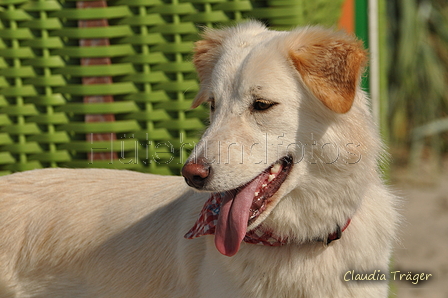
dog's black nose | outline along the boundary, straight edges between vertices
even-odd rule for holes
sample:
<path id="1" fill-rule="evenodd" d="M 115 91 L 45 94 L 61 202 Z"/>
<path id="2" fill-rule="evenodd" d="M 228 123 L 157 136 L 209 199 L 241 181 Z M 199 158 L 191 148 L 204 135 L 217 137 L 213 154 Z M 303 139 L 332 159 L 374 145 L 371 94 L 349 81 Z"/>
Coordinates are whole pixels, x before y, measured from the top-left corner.
<path id="1" fill-rule="evenodd" d="M 201 190 L 204 186 L 206 181 L 210 174 L 210 165 L 207 163 L 205 158 L 198 158 L 196 162 L 192 161 L 185 164 L 182 169 L 182 174 L 184 177 L 186 182 L 189 186 L 194 187 Z"/>

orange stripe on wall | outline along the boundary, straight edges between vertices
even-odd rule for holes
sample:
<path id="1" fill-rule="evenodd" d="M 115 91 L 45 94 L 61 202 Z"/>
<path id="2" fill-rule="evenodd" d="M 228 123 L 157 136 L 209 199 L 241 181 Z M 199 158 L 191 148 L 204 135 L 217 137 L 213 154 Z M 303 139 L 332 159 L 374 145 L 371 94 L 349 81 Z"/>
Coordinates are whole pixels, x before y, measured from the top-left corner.
<path id="1" fill-rule="evenodd" d="M 338 25 L 339 28 L 344 30 L 348 32 L 349 33 L 354 33 L 354 0 L 345 0 L 342 7 L 342 13 Z"/>

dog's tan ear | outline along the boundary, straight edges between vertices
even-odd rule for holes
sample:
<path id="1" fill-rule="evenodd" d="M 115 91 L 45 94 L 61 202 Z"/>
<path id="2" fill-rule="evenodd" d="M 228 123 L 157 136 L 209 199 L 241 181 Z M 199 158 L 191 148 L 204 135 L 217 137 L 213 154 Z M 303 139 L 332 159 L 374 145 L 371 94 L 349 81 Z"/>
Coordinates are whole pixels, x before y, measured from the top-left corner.
<path id="1" fill-rule="evenodd" d="M 336 33 L 329 30 L 317 28 L 309 28 L 299 33 L 289 52 L 289 56 L 309 90 L 327 107 L 337 113 L 345 113 L 349 111 L 353 103 L 357 87 L 364 67 L 367 61 L 367 54 L 362 45 L 362 42 L 353 37 L 340 32 Z"/>
<path id="2" fill-rule="evenodd" d="M 208 84 L 213 68 L 217 61 L 219 57 L 222 43 L 225 38 L 227 34 L 227 30 L 217 30 L 206 28 L 202 34 L 203 40 L 196 41 L 194 51 L 193 62 L 196 68 L 201 86 L 205 86 Z M 196 108 L 198 106 L 202 103 L 208 100 L 208 96 L 206 91 L 202 87 L 192 104 L 192 108 Z"/>

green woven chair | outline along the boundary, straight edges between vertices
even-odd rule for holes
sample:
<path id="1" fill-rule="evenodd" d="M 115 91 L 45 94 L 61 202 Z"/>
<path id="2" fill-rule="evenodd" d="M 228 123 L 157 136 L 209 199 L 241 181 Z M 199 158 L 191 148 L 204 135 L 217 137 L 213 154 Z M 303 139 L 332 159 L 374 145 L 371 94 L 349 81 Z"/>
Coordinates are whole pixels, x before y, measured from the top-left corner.
<path id="1" fill-rule="evenodd" d="M 320 23 L 333 26 L 338 19 L 342 0 L 282 0 L 260 1 L 236 0 L 231 1 L 215 0 L 172 1 L 150 0 L 110 0 L 105 7 L 82 9 L 77 8 L 77 1 L 63 0 L 0 0 L 0 175 L 43 167 L 93 167 L 122 168 L 162 174 L 177 174 L 205 126 L 207 115 L 206 107 L 188 110 L 199 86 L 191 60 L 193 42 L 199 38 L 200 26 L 219 26 L 236 23 L 246 18 L 261 19 L 274 28 L 287 29 L 299 25 Z M 82 22 L 94 19 L 107 19 L 107 27 L 78 27 Z M 107 39 L 108 46 L 85 47 L 80 45 L 81 41 Z M 115 121 L 97 122 L 85 122 L 89 115 L 109 115 Z M 86 78 L 109 77 L 110 84 L 83 84 Z M 112 98 L 111 102 L 85 103 L 85 97 L 108 96 Z M 96 58 L 107 58 L 110 63 L 86 66 L 81 62 Z M 90 159 L 93 153 L 109 153 L 110 159 Z M 90 141 L 93 135 L 104 136 L 104 141 Z"/>

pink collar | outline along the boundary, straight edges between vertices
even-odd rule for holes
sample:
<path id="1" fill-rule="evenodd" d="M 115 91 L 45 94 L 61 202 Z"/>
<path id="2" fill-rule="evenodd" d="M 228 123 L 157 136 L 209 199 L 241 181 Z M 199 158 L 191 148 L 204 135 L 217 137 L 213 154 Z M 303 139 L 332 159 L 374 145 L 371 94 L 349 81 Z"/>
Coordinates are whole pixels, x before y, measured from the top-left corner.
<path id="1" fill-rule="evenodd" d="M 198 219 L 194 225 L 187 233 L 184 237 L 190 239 L 205 235 L 215 235 L 215 229 L 218 219 L 223 196 L 223 193 L 212 193 L 210 197 L 205 204 L 199 215 Z M 261 225 L 256 228 L 247 232 L 243 240 L 246 243 L 270 246 L 282 246 L 288 242 L 288 238 L 282 238 L 274 234 L 272 231 L 266 230 Z M 316 241 L 322 242 L 326 245 L 333 241 L 340 239 L 342 232 L 347 228 L 351 221 L 349 218 L 342 229 L 337 225 L 336 231 L 330 234 L 327 239 L 317 239 Z"/>

